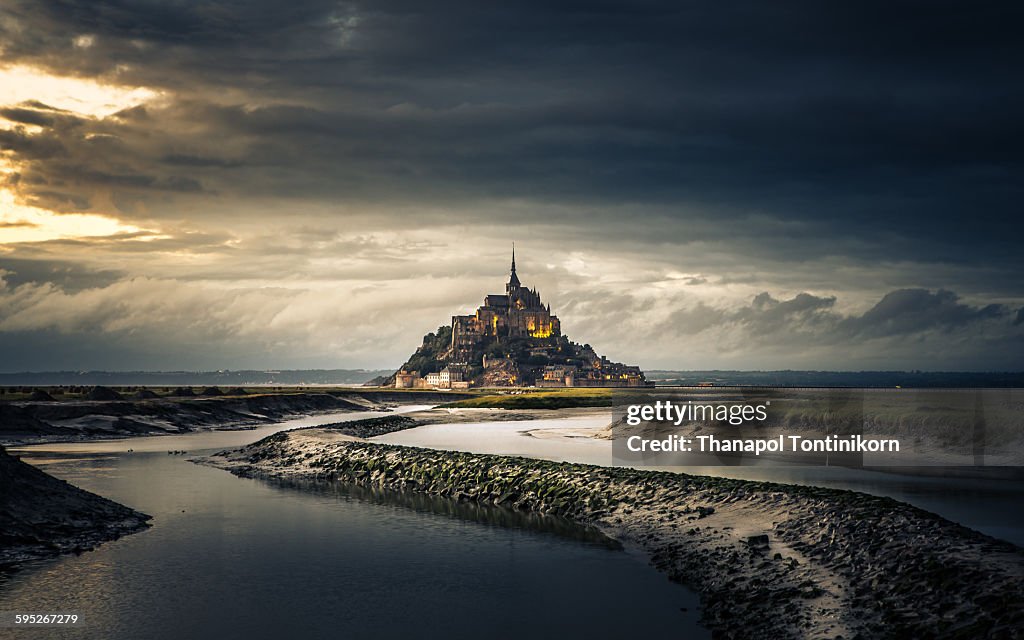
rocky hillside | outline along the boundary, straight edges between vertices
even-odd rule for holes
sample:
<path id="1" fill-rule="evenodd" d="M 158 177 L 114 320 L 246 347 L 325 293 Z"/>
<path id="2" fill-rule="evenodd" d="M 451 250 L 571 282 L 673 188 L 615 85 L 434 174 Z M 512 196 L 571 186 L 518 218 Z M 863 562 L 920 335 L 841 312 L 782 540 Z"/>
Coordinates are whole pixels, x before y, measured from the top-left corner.
<path id="1" fill-rule="evenodd" d="M 102 543 L 147 528 L 150 516 L 73 486 L 13 457 L 0 446 L 0 570 L 9 569 L 27 561 L 66 553 L 90 550 Z"/>
<path id="2" fill-rule="evenodd" d="M 501 387 L 530 385 L 536 383 L 546 366 L 559 366 L 574 367 L 581 372 L 594 372 L 596 366 L 613 373 L 631 368 L 602 357 L 588 344 L 579 344 L 562 335 L 543 337 L 512 337 L 493 338 L 480 345 L 479 349 L 465 365 L 466 376 L 474 387 Z M 441 370 L 452 363 L 452 328 L 446 324 L 424 336 L 420 345 L 401 367 L 400 371 L 415 372 L 422 377 Z M 395 374 L 376 380 L 381 386 L 394 386 Z"/>

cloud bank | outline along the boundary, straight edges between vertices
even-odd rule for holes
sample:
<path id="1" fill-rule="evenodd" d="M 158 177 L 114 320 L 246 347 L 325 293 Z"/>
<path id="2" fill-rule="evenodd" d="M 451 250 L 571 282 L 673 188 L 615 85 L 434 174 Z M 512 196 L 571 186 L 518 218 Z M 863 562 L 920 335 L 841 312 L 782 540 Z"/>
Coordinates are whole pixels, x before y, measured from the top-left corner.
<path id="1" fill-rule="evenodd" d="M 398 364 L 424 333 L 502 285 L 508 247 L 514 239 L 530 260 L 525 280 L 540 287 L 570 334 L 616 356 L 651 367 L 1015 368 L 1009 354 L 1020 353 L 1023 259 L 1016 225 L 1021 194 L 1024 94 L 1016 78 L 1024 55 L 1015 26 L 1022 10 L 1011 2 L 963 10 L 931 4 L 867 2 L 848 7 L 804 1 L 783 11 L 761 2 L 518 3 L 486 8 L 474 3 L 293 1 L 129 2 L 118 0 L 11 0 L 0 16 L 0 184 L 0 268 L 4 273 L 0 327 L 6 370 L 62 367 L 383 366 Z"/>

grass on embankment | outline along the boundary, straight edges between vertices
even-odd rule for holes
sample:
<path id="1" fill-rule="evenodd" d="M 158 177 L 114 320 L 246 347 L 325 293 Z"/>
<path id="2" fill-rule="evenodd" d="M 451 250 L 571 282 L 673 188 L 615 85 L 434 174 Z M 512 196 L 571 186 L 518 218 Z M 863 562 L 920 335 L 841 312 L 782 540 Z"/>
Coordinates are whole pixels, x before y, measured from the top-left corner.
<path id="1" fill-rule="evenodd" d="M 492 408 L 515 409 L 552 409 L 590 407 L 612 407 L 612 397 L 610 389 L 594 388 L 569 388 L 565 389 L 525 391 L 513 394 L 508 393 L 483 395 L 478 397 L 445 404 L 443 408 Z"/>

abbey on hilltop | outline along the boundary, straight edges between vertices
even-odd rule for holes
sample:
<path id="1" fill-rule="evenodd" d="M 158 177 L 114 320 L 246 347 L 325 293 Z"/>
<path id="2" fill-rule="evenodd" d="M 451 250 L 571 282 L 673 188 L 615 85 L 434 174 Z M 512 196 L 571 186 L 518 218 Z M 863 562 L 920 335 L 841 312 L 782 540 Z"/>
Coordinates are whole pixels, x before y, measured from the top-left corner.
<path id="1" fill-rule="evenodd" d="M 550 306 L 544 306 L 537 291 L 522 287 L 516 272 L 515 255 L 513 248 L 510 278 L 504 294 L 490 294 L 485 296 L 483 305 L 477 309 L 475 315 L 453 316 L 451 325 L 452 335 L 452 358 L 457 361 L 470 360 L 475 352 L 488 341 L 503 338 L 546 338 L 560 336 L 560 323 L 556 316 L 551 315 Z"/>
<path id="2" fill-rule="evenodd" d="M 465 388 L 480 386 L 602 387 L 648 386 L 644 374 L 638 367 L 612 362 L 596 353 L 588 344 L 581 345 L 571 341 L 561 333 L 560 321 L 542 301 L 539 292 L 522 285 L 516 272 L 515 253 L 513 248 L 510 278 L 503 294 L 487 294 L 474 315 L 453 315 L 451 323 L 424 337 L 422 344 L 393 378 L 395 388 Z"/>

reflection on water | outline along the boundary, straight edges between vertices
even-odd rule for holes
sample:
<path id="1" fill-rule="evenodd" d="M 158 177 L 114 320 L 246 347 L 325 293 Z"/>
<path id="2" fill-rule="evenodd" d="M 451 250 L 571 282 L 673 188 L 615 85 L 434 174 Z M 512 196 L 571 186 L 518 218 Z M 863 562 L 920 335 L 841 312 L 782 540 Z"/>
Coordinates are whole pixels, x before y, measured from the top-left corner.
<path id="1" fill-rule="evenodd" d="M 397 506 L 459 520 L 512 529 L 519 529 L 552 534 L 563 538 L 614 550 L 621 550 L 624 546 L 618 541 L 610 538 L 594 527 L 582 525 L 562 517 L 534 512 L 517 511 L 499 506 L 466 501 L 462 502 L 417 491 L 399 491 L 366 487 L 333 481 L 303 481 L 290 479 L 266 481 L 276 486 L 336 497 L 340 499 L 351 498 L 375 504 Z"/>
<path id="2" fill-rule="evenodd" d="M 672 583 L 632 553 L 613 550 L 601 535 L 560 519 L 537 517 L 406 493 L 383 493 L 325 483 L 298 487 L 241 478 L 161 452 L 140 452 L 129 454 L 21 450 L 23 459 L 79 486 L 154 515 L 153 528 L 104 545 L 92 552 L 38 563 L 0 583 L 0 610 L 77 611 L 87 623 L 79 629 L 34 629 L 17 637 L 94 639 L 279 638 L 538 637 L 587 638 L 635 635 L 708 638 L 698 624 L 698 599 L 692 592 Z M 190 449 L 173 442 L 178 436 L 161 437 L 162 449 Z"/>
<path id="3" fill-rule="evenodd" d="M 654 467 L 635 465 L 642 469 L 656 469 L 730 478 L 810 485 L 852 490 L 893 498 L 939 514 L 946 518 L 990 535 L 1024 546 L 1024 483 L 1019 474 L 1015 477 L 998 477 L 1006 471 L 993 467 L 993 477 L 962 477 L 962 469 L 951 469 L 951 475 L 908 475 L 864 469 L 814 466 L 742 466 Z M 585 437 L 610 424 L 610 413 L 598 413 L 593 415 L 569 418 L 506 422 L 435 424 L 383 435 L 372 439 L 377 442 L 441 449 L 533 457 L 552 460 L 611 466 L 613 462 L 612 441 Z M 937 468 L 930 468 L 931 473 L 942 472 Z"/>

